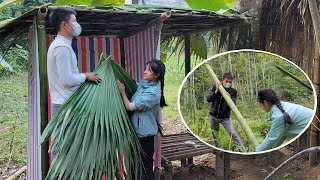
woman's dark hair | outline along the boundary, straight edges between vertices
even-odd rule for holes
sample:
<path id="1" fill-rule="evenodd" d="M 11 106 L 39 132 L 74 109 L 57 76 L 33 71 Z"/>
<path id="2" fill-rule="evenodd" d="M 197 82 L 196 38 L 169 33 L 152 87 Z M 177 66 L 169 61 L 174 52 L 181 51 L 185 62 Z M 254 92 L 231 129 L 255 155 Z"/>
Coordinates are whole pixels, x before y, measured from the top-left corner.
<path id="1" fill-rule="evenodd" d="M 60 31 L 60 25 L 62 21 L 68 22 L 70 19 L 72 14 L 76 16 L 77 14 L 75 10 L 70 8 L 59 8 L 52 10 L 52 11 L 49 16 L 49 23 L 56 31 Z"/>
<path id="2" fill-rule="evenodd" d="M 160 107 L 168 106 L 167 105 L 163 94 L 164 84 L 165 68 L 165 66 L 161 60 L 154 59 L 150 61 L 146 64 L 150 64 L 149 65 L 153 73 L 158 75 L 157 80 L 158 81 L 160 81 L 161 85 L 161 92 Z"/>
<path id="3" fill-rule="evenodd" d="M 263 89 L 258 92 L 258 96 L 257 100 L 259 103 L 263 103 L 265 101 L 272 104 L 272 105 L 275 104 L 281 111 L 284 115 L 283 117 L 284 119 L 284 123 L 291 125 L 293 122 L 289 114 L 284 110 L 279 98 L 278 97 L 276 93 L 273 89 L 269 88 L 265 89 Z"/>

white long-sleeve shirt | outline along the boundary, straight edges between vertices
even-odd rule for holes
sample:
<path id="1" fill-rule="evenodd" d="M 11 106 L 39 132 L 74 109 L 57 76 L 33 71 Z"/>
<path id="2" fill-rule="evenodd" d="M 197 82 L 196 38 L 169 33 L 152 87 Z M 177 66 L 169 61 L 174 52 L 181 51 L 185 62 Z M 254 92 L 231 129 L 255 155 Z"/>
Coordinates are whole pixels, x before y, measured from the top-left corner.
<path id="1" fill-rule="evenodd" d="M 51 103 L 56 104 L 62 104 L 67 98 L 71 96 L 71 95 L 78 86 L 86 80 L 85 74 L 79 72 L 77 65 L 77 59 L 75 54 L 71 46 L 71 41 L 61 35 L 57 35 L 55 39 L 51 44 L 48 50 L 47 57 L 47 68 L 49 87 L 50 95 L 51 99 Z"/>

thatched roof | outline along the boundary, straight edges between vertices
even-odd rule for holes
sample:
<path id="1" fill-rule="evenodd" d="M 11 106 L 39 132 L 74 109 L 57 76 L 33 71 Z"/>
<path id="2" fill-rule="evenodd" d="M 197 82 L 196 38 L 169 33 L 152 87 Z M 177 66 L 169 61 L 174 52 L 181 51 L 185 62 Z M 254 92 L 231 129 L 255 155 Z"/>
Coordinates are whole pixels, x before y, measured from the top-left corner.
<path id="1" fill-rule="evenodd" d="M 247 18 L 243 16 L 228 16 L 220 15 L 211 11 L 201 10 L 183 9 L 168 7 L 137 5 L 126 5 L 124 6 L 114 6 L 92 7 L 73 7 L 77 12 L 77 17 L 78 21 L 83 27 L 83 31 L 82 35 L 106 35 L 127 36 L 155 23 L 163 18 L 164 13 L 171 16 L 164 21 L 162 33 L 164 37 L 167 37 L 183 35 L 188 33 L 192 33 L 211 30 L 217 28 L 232 26 L 242 25 L 247 23 Z M 19 18 L 13 19 L 7 23 L 0 25 L 0 41 L 5 38 L 9 37 L 12 32 L 21 31 L 27 31 L 40 7 L 37 7 Z M 47 23 L 47 33 L 51 34 L 55 33 L 52 27 Z M 48 6 L 48 14 L 53 9 L 58 7 L 52 6 Z M 47 22 L 48 22 L 48 15 L 47 18 Z"/>
<path id="2" fill-rule="evenodd" d="M 261 43 L 264 47 L 264 50 L 276 53 L 283 56 L 297 64 L 299 66 L 312 78 L 313 64 L 313 60 L 315 52 L 314 29 L 313 31 L 312 21 L 309 10 L 308 6 L 307 1 L 303 0 L 295 0 L 291 1 L 283 0 L 264 0 L 261 14 L 260 25 L 261 29 L 260 36 Z"/>

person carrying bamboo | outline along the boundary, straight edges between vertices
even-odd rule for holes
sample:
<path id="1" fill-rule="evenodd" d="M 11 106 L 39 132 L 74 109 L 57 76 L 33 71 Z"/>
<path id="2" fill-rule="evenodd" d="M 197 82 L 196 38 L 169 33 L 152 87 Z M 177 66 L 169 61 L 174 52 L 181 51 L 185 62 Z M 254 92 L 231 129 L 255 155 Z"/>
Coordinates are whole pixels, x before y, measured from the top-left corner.
<path id="1" fill-rule="evenodd" d="M 47 63 L 48 79 L 50 96 L 51 104 L 51 116 L 53 117 L 59 107 L 63 104 L 66 99 L 70 97 L 72 93 L 76 90 L 78 86 L 87 80 L 98 84 L 101 80 L 95 73 L 89 72 L 83 73 L 79 73 L 77 65 L 77 60 L 76 55 L 71 46 L 72 38 L 80 35 L 82 30 L 81 26 L 77 22 L 76 16 L 77 14 L 74 9 L 68 8 L 57 8 L 50 13 L 49 18 L 49 22 L 53 28 L 57 31 L 57 35 L 53 42 L 50 44 L 47 55 Z M 52 156 L 54 158 L 57 149 L 53 147 Z M 54 137 L 54 132 L 52 136 Z"/>
<path id="2" fill-rule="evenodd" d="M 303 106 L 292 103 L 281 101 L 274 90 L 270 88 L 266 88 L 268 89 L 263 89 L 258 92 L 258 96 L 257 100 L 260 104 L 263 110 L 271 113 L 268 120 L 272 121 L 271 129 L 269 131 L 266 137 L 260 145 L 256 149 L 257 152 L 266 150 L 274 148 L 279 146 L 288 138 L 292 138 L 296 136 L 304 130 L 311 120 L 313 112 L 313 110 Z"/>
<path id="3" fill-rule="evenodd" d="M 215 132 L 213 133 L 214 143 L 215 146 L 218 146 L 217 138 L 215 134 L 215 133 L 219 132 L 219 125 L 222 124 L 232 138 L 235 145 L 239 147 L 239 151 L 243 149 L 243 144 L 239 136 L 232 126 L 232 123 L 230 119 L 230 108 L 226 102 L 218 88 L 221 84 L 217 83 L 213 86 L 213 87 L 210 93 L 206 97 L 208 102 L 212 102 L 210 112 L 209 111 L 210 117 L 210 126 Z M 230 72 L 226 72 L 223 76 L 222 84 L 225 89 L 227 93 L 231 98 L 234 103 L 236 104 L 237 94 L 237 90 L 231 87 L 232 86 L 233 76 Z"/>
<path id="4" fill-rule="evenodd" d="M 148 61 L 146 69 L 144 72 L 143 80 L 138 83 L 138 88 L 133 96 L 130 101 L 127 96 L 125 92 L 125 86 L 118 80 L 118 87 L 120 92 L 126 109 L 133 112 L 130 117 L 131 123 L 137 135 L 141 145 L 142 149 L 144 152 L 142 156 L 145 169 L 142 179 L 147 180 L 154 180 L 153 164 L 154 144 L 154 136 L 158 133 L 158 129 L 157 118 L 159 117 L 160 109 L 164 105 L 161 103 L 165 103 L 163 96 L 161 83 L 159 83 L 164 81 L 165 68 L 164 64 L 159 60 L 153 60 L 149 62 Z"/>

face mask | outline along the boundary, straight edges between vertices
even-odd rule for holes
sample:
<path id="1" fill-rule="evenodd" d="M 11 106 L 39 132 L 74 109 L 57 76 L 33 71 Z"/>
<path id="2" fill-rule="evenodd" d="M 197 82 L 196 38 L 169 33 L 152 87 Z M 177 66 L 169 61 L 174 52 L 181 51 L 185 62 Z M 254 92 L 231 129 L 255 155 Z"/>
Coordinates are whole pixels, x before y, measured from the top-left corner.
<path id="1" fill-rule="evenodd" d="M 75 22 L 73 23 L 72 24 L 73 31 L 72 32 L 73 36 L 75 36 L 75 37 L 80 35 L 82 31 L 82 29 L 79 23 Z"/>
<path id="2" fill-rule="evenodd" d="M 231 83 L 223 83 L 223 86 L 227 89 L 231 87 Z"/>

